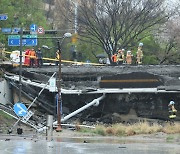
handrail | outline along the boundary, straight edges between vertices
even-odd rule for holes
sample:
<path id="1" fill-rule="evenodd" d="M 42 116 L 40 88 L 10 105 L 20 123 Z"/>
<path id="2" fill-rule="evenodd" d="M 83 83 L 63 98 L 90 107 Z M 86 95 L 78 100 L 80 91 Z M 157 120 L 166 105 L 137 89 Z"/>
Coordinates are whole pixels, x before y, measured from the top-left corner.
<path id="1" fill-rule="evenodd" d="M 75 111 L 66 116 L 62 119 L 61 118 L 61 122 L 64 122 L 77 114 L 85 110 L 93 105 L 97 106 L 98 104 L 99 106 L 99 101 L 100 101 L 105 98 L 105 94 L 104 94 L 100 97 L 95 99 L 89 103 Z M 41 132 L 47 129 L 47 127 L 46 126 L 41 128 L 37 131 L 40 132 Z M 53 125 L 57 125 L 57 121 L 56 120 L 53 124 Z"/>

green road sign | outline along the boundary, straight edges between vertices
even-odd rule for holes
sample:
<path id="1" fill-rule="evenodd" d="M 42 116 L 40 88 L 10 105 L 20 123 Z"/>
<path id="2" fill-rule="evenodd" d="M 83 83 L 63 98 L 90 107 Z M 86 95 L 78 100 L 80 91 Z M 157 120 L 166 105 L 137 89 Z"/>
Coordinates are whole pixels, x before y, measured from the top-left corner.
<path id="1" fill-rule="evenodd" d="M 22 38 L 37 38 L 37 35 L 23 35 Z"/>
<path id="2" fill-rule="evenodd" d="M 20 39 L 20 35 L 8 35 L 8 39 Z"/>

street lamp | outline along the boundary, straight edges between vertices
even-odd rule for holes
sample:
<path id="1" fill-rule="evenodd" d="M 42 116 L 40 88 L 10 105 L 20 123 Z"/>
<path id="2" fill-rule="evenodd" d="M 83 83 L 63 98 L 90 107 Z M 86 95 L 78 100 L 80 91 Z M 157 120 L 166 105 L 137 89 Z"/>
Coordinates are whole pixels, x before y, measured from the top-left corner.
<path id="1" fill-rule="evenodd" d="M 61 94 L 61 46 L 63 42 L 64 39 L 72 36 L 72 34 L 70 33 L 65 33 L 61 39 L 62 39 L 61 42 L 58 38 L 57 41 L 57 42 L 59 53 L 59 79 L 57 80 L 58 82 L 57 81 L 58 94 L 58 98 L 57 113 L 57 119 L 58 117 L 57 125 L 58 125 L 56 129 L 57 133 L 58 132 L 62 131 L 61 124 L 61 112 L 60 114 L 61 108 L 61 101 L 62 101 L 61 97 L 62 99 Z M 48 47 L 49 46 L 43 45 L 42 47 L 48 49 L 52 49 Z"/>
<path id="2" fill-rule="evenodd" d="M 21 99 L 22 92 L 22 85 L 21 81 L 22 75 L 22 56 L 23 58 L 22 53 L 22 36 L 23 30 L 21 25 L 20 32 L 20 52 L 19 59 L 20 57 L 19 68 L 19 101 L 21 104 L 22 98 Z M 19 16 L 18 18 L 17 14 L 14 15 L 14 19 L 15 25 L 13 26 L 18 26 L 19 24 Z"/>
<path id="3" fill-rule="evenodd" d="M 61 108 L 61 103 L 62 99 L 61 94 L 61 46 L 63 42 L 64 39 L 68 37 L 70 37 L 73 35 L 70 33 L 65 33 L 61 41 L 61 43 L 59 39 L 58 38 L 57 42 L 59 53 L 59 78 L 57 86 L 58 86 L 58 114 L 57 112 L 58 119 L 57 123 L 58 125 L 56 129 L 56 132 L 58 132 L 62 131 L 61 124 L 61 112 L 60 114 Z"/>

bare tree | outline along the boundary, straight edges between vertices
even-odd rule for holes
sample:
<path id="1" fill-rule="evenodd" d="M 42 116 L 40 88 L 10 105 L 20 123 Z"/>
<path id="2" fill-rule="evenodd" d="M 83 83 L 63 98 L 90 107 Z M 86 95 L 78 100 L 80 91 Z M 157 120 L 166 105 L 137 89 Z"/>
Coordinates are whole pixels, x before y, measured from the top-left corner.
<path id="1" fill-rule="evenodd" d="M 162 48 L 161 51 L 157 52 L 157 56 L 158 58 L 159 64 L 175 64 L 179 63 L 180 59 L 180 51 L 178 50 L 180 46 L 180 20 L 179 16 L 168 21 L 165 26 L 162 32 L 158 34 L 158 42 Z"/>
<path id="2" fill-rule="evenodd" d="M 108 56 L 111 62 L 111 57 L 117 50 L 117 48 L 125 48 L 133 46 L 144 37 L 146 36 L 145 32 L 152 30 L 153 27 L 158 27 L 157 25 L 164 23 L 168 20 L 169 14 L 165 12 L 165 6 L 164 4 L 165 0 L 79 0 L 78 13 L 78 27 L 79 27 L 78 31 L 79 35 L 84 36 L 80 38 L 85 38 L 85 40 L 90 39 L 95 44 L 100 46 L 104 49 Z"/>

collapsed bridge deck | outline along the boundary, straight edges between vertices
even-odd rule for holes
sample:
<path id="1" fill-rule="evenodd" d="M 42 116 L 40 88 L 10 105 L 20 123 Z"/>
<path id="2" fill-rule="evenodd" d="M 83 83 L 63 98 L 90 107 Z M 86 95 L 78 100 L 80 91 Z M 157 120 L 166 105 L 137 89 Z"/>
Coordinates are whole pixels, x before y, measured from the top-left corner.
<path id="1" fill-rule="evenodd" d="M 180 96 L 180 79 L 179 81 L 180 73 L 180 65 L 147 65 L 131 66 L 127 65 L 117 66 L 90 66 L 92 65 L 84 66 L 66 66 L 62 65 L 62 92 L 63 104 L 66 109 L 66 112 L 71 112 L 79 108 L 88 102 L 92 101 L 95 98 L 101 96 L 98 94 L 104 93 L 108 94 L 99 106 L 95 108 L 87 110 L 88 111 L 80 116 L 82 117 L 95 118 L 101 118 L 106 115 L 115 113 L 122 114 L 128 114 L 131 109 L 135 109 L 137 116 L 141 116 L 153 118 L 162 118 L 167 117 L 167 105 L 172 98 L 177 104 L 177 109 L 180 108 L 178 101 Z M 22 90 L 28 95 L 34 98 L 38 90 L 38 89 L 42 88 L 43 84 L 46 84 L 52 74 L 57 71 L 57 78 L 58 76 L 58 66 L 53 66 L 45 67 L 39 68 L 23 68 L 22 72 L 24 84 Z M 52 102 L 55 93 L 49 93 L 47 88 L 46 90 L 38 100 L 38 104 L 48 112 L 54 112 L 54 105 Z M 18 74 L 19 68 L 8 69 L 7 79 L 14 80 L 18 88 L 18 78 L 14 79 L 9 73 Z"/>
<path id="2" fill-rule="evenodd" d="M 98 89 L 97 93 L 101 89 L 112 88 L 110 89 L 137 88 L 156 88 L 159 90 L 164 90 L 164 92 L 176 91 L 180 91 L 180 65 L 151 65 L 129 66 L 124 66 L 62 66 L 61 71 L 62 69 L 62 88 L 67 90 L 71 90 Z M 58 66 L 49 66 L 51 67 L 33 68 L 23 68 L 23 76 L 26 78 L 39 83 L 46 83 L 51 75 L 55 72 L 57 72 L 57 78 L 58 76 Z M 16 68 L 10 71 L 17 74 L 20 69 Z M 139 91 L 142 92 L 143 90 Z"/>

